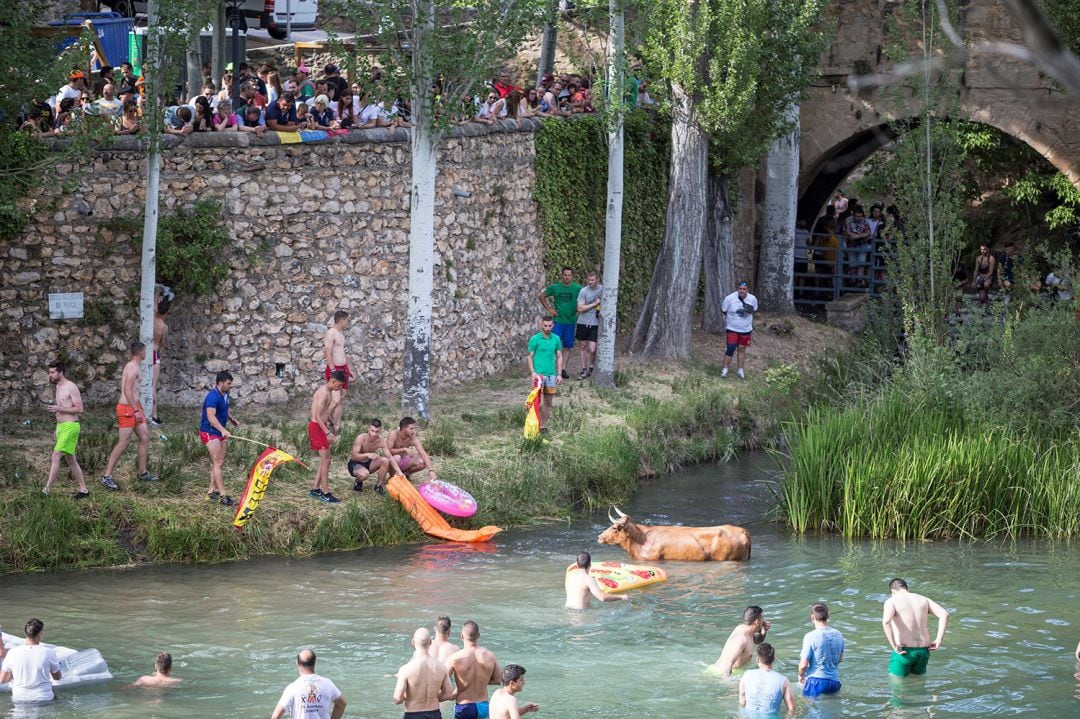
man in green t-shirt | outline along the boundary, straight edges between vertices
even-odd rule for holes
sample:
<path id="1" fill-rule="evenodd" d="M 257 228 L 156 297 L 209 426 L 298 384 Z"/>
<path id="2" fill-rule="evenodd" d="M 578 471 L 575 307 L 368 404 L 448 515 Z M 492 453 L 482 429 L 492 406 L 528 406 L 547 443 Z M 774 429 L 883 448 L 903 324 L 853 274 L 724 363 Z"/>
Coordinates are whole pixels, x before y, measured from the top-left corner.
<path id="1" fill-rule="evenodd" d="M 550 285 L 539 295 L 540 302 L 546 312 L 554 317 L 554 334 L 560 338 L 563 349 L 569 350 L 574 347 L 575 333 L 578 316 L 577 302 L 582 286 L 573 281 L 573 270 L 569 267 L 563 267 L 561 273 L 561 281 Z M 569 378 L 565 370 L 561 370 L 563 379 Z M 553 298 L 553 302 L 547 298 Z"/>
<path id="2" fill-rule="evenodd" d="M 530 338 L 528 344 L 528 364 L 534 384 L 538 379 L 542 382 L 543 391 L 540 415 L 540 433 L 546 433 L 546 427 L 552 404 L 552 399 L 562 379 L 563 361 L 562 342 L 559 336 L 553 333 L 554 321 L 551 316 L 544 316 L 541 321 L 541 330 Z"/>

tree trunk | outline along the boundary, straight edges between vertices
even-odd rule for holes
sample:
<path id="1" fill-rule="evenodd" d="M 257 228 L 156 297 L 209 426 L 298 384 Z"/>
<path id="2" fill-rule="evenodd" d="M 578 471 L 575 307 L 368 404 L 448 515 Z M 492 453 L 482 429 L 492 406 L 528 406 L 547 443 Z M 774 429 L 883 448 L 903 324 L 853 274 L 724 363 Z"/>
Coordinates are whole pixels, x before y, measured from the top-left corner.
<path id="1" fill-rule="evenodd" d="M 708 186 L 708 140 L 695 122 L 694 101 L 679 85 L 672 85 L 672 151 L 669 187 L 669 200 L 665 220 L 665 230 L 661 250 L 656 262 L 650 288 L 636 326 L 630 348 L 648 358 L 685 358 L 690 356 L 693 311 L 696 299 L 701 262 L 703 241 L 708 212 L 706 197 Z"/>
<path id="2" fill-rule="evenodd" d="M 791 102 L 786 111 L 786 120 L 795 124 L 792 131 L 772 142 L 768 155 L 765 200 L 764 205 L 762 242 L 758 266 L 758 277 L 754 292 L 759 301 L 761 309 L 776 313 L 787 314 L 794 312 L 793 288 L 794 237 L 798 196 L 799 148 L 799 105 Z"/>
<path id="3" fill-rule="evenodd" d="M 187 78 L 187 96 L 184 101 L 189 101 L 201 93 L 203 81 L 202 64 L 200 43 L 201 25 L 197 22 L 192 21 L 187 40 L 186 60 Z M 201 13 L 204 8 L 200 8 L 196 11 Z"/>
<path id="4" fill-rule="evenodd" d="M 432 127 L 432 102 L 431 87 L 433 72 L 429 38 L 434 27 L 435 3 L 417 2 L 414 23 L 414 49 L 413 57 L 415 82 L 413 89 L 414 125 L 411 132 L 412 176 L 410 227 L 408 315 L 406 325 L 402 411 L 427 417 L 429 403 L 433 298 L 435 185 L 437 172 L 437 140 Z"/>
<path id="5" fill-rule="evenodd" d="M 703 317 L 703 330 L 713 334 L 723 334 L 726 329 L 725 318 L 721 310 L 723 298 L 735 289 L 734 268 L 733 208 L 730 201 L 731 175 L 711 171 L 709 185 L 710 197 L 709 220 L 704 240 L 703 259 L 705 286 Z"/>
<path id="6" fill-rule="evenodd" d="M 545 20 L 544 20 L 536 85 L 539 86 L 544 75 L 552 72 L 557 40 L 557 18 L 559 10 L 559 0 L 548 0 L 548 5 Z"/>
<path id="7" fill-rule="evenodd" d="M 624 155 L 623 134 L 623 105 L 622 98 L 624 54 L 624 16 L 620 0 L 609 0 L 609 59 L 608 70 L 609 102 L 614 114 L 608 138 L 609 151 L 603 283 L 603 291 L 595 373 L 592 380 L 599 386 L 614 387 L 615 349 L 617 332 L 618 286 L 620 274 Z"/>
<path id="8" fill-rule="evenodd" d="M 158 214 L 161 148 L 160 91 L 160 39 L 157 30 L 158 17 L 156 0 L 149 0 L 147 5 L 148 27 L 146 53 L 143 69 L 146 81 L 145 94 L 148 103 L 153 106 L 147 114 L 151 120 L 147 134 L 148 149 L 142 249 L 141 253 L 140 306 L 140 340 L 147 348 L 146 355 L 141 364 L 140 401 L 145 410 L 153 407 L 153 336 L 155 309 L 154 304 L 156 277 L 156 237 L 158 226 Z"/>
<path id="9" fill-rule="evenodd" d="M 220 83 L 225 71 L 226 59 L 226 36 L 227 26 L 225 0 L 214 0 L 215 8 L 213 23 L 212 50 L 212 57 L 211 62 L 213 79 L 216 84 Z M 222 89 L 218 84 L 217 89 Z"/>

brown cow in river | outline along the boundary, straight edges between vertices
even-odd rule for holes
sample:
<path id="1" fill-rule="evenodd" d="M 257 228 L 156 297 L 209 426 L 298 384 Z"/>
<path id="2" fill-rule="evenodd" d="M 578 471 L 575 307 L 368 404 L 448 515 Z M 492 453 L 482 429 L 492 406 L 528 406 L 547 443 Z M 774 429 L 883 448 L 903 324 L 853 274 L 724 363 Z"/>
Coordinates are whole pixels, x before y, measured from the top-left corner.
<path id="1" fill-rule="evenodd" d="M 636 524 L 617 508 L 613 508 L 620 518 L 616 519 L 609 514 L 612 525 L 598 536 L 598 542 L 602 544 L 620 545 L 632 560 L 728 561 L 749 560 L 751 552 L 751 536 L 746 529 L 733 525 L 725 525 L 710 527 L 656 526 Z"/>

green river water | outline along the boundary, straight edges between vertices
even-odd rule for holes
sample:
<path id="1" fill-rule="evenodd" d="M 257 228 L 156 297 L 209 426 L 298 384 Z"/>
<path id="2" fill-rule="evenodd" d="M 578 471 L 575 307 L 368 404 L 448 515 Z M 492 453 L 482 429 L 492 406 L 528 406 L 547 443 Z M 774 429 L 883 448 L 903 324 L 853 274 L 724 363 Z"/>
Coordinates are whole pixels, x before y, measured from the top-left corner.
<path id="1" fill-rule="evenodd" d="M 624 510 L 639 520 L 689 524 L 741 523 L 754 533 L 753 557 L 749 563 L 666 563 L 670 581 L 638 591 L 629 603 L 595 605 L 586 613 L 563 609 L 562 572 L 578 551 L 589 548 L 596 560 L 625 558 L 619 549 L 594 543 L 607 522 L 602 518 L 504 533 L 485 548 L 432 545 L 374 549 L 302 559 L 269 559 L 212 566 L 173 566 L 0 577 L 0 624 L 10 633 L 34 615 L 46 621 L 47 641 L 79 649 L 97 646 L 116 677 L 111 683 L 61 691 L 57 702 L 42 706 L 13 705 L 9 695 L 0 695 L 0 717 L 63 719 L 78 717 L 269 717 L 283 687 L 294 678 L 296 649 L 310 644 L 318 654 L 318 672 L 338 683 L 348 702 L 347 717 L 399 717 L 401 710 L 390 702 L 396 668 L 408 660 L 411 631 L 445 612 L 453 618 L 455 637 L 466 618 L 479 622 L 482 643 L 506 663 L 521 663 L 528 671 L 523 700 L 541 704 L 540 717 L 579 718 L 609 716 L 676 718 L 738 716 L 736 682 L 705 673 L 747 604 L 761 604 L 774 627 L 768 638 L 777 648 L 777 669 L 793 680 L 811 602 L 825 600 L 847 641 L 840 696 L 812 704 L 800 698 L 798 715 L 816 717 L 969 717 L 1024 714 L 1046 719 L 1080 716 L 1080 693 L 1072 651 L 1080 638 L 1080 553 L 1075 546 L 1037 542 L 965 545 L 946 543 L 893 544 L 791 537 L 764 516 L 773 505 L 765 481 L 769 460 L 754 456 L 728 465 L 695 469 L 671 480 L 647 484 Z M 886 673 L 889 654 L 879 621 L 889 578 L 905 576 L 914 591 L 930 595 L 953 613 L 943 648 L 933 654 L 927 677 L 893 681 Z M 154 654 L 162 649 L 172 652 L 182 687 L 162 692 L 126 688 L 140 674 L 151 673 Z"/>

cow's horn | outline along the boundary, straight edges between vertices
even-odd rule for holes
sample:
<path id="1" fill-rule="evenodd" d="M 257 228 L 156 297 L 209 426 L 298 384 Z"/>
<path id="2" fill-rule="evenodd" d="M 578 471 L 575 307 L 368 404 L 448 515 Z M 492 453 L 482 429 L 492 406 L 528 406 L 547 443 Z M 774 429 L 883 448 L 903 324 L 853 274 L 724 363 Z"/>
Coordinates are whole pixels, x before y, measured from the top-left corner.
<path id="1" fill-rule="evenodd" d="M 623 518 L 628 517 L 616 506 L 614 506 L 614 511 L 618 514 L 620 518 Z"/>
<path id="2" fill-rule="evenodd" d="M 609 510 L 608 514 L 608 518 L 610 523 L 615 524 L 617 520 L 613 517 L 611 511 Z"/>

